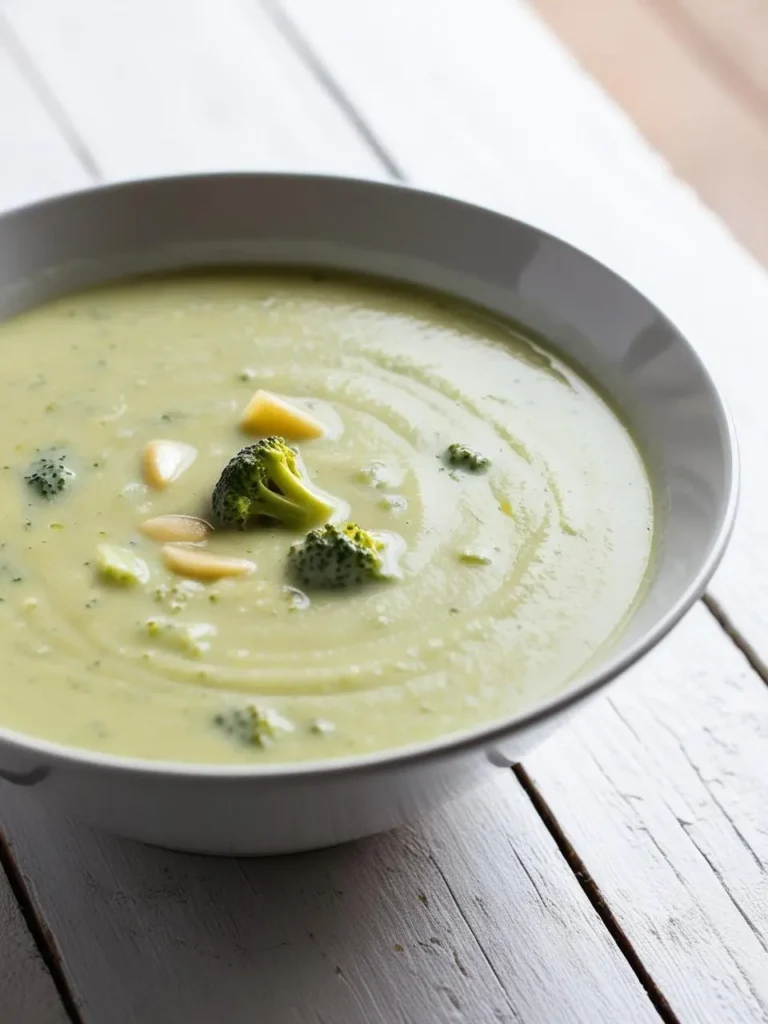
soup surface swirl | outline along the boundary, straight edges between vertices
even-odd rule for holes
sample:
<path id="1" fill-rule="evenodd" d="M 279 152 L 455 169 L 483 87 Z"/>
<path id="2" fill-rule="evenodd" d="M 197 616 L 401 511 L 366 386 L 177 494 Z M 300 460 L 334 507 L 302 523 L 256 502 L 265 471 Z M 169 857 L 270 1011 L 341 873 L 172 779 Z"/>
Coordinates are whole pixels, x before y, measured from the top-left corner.
<path id="1" fill-rule="evenodd" d="M 271 763 L 365 753 L 427 740 L 499 719 L 557 693 L 616 636 L 640 591 L 648 563 L 652 534 L 652 501 L 643 463 L 628 432 L 608 405 L 577 373 L 510 325 L 429 294 L 332 277 L 229 271 L 137 280 L 67 297 L 0 325 L 5 425 L 0 441 L 0 642 L 5 665 L 0 681 L 0 725 L 74 746 L 139 757 L 206 762 Z M 164 567 L 160 545 L 138 529 L 148 517 L 174 513 L 207 517 L 212 488 L 227 460 L 249 440 L 239 428 L 240 413 L 257 387 L 267 389 L 308 410 L 326 426 L 326 436 L 298 445 L 309 479 L 363 527 L 397 537 L 401 578 L 348 591 L 301 593 L 286 575 L 287 548 L 301 534 L 260 526 L 244 533 L 213 532 L 206 549 L 253 560 L 253 575 L 207 584 L 181 579 Z M 140 452 L 157 438 L 183 442 L 198 450 L 193 465 L 166 489 L 155 492 L 141 480 Z M 134 587 L 106 586 L 95 570 L 95 551 L 102 542 L 128 547 L 148 566 L 149 580 Z M 31 461 L 49 448 L 65 454 L 75 476 L 65 492 L 48 501 L 35 498 L 23 478 Z M 272 742 L 254 746 L 215 724 L 221 715 L 254 703 L 281 723 Z M 451 470 L 442 455 L 453 441 L 468 444 L 492 460 L 482 475 Z M 171 621 L 198 638 L 196 652 L 160 642 L 146 628 L 152 618 Z"/>

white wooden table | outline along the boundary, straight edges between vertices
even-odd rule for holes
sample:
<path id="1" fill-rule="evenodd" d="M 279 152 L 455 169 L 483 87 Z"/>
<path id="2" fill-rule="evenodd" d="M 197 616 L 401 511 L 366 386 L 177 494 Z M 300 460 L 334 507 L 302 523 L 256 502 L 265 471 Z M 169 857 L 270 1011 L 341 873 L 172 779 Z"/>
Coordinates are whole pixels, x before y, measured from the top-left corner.
<path id="1" fill-rule="evenodd" d="M 4 207 L 99 180 L 212 169 L 290 169 L 399 178 L 498 208 L 553 230 L 611 265 L 645 291 L 693 338 L 727 390 L 738 421 L 745 472 L 742 510 L 732 548 L 707 597 L 667 642 L 570 728 L 505 779 L 419 824 L 339 850 L 270 861 L 222 861 L 173 855 L 106 837 L 36 812 L 21 791 L 0 783 L 0 1021 L 4 1024 L 247 1024 L 341 1024 L 689 1022 L 768 1022 L 768 519 L 768 405 L 764 369 L 768 320 L 768 277 L 664 165 L 519 0 L 0 0 L 0 204 Z"/>

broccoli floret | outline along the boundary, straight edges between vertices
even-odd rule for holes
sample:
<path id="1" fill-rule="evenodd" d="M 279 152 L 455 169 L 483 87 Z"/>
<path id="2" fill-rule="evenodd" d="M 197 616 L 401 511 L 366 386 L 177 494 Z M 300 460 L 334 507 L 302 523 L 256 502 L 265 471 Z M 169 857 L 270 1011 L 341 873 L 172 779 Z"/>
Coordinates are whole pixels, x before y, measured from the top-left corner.
<path id="1" fill-rule="evenodd" d="M 358 585 L 366 581 L 386 578 L 382 553 L 385 544 L 352 522 L 342 526 L 328 524 L 310 531 L 303 541 L 294 543 L 289 552 L 289 567 L 293 575 L 307 588 L 340 589 Z"/>
<path id="2" fill-rule="evenodd" d="M 251 703 L 242 708 L 234 709 L 214 716 L 214 724 L 246 745 L 269 748 L 282 733 L 292 732 L 294 728 L 291 722 L 272 709 L 259 707 Z"/>
<path id="3" fill-rule="evenodd" d="M 143 629 L 148 637 L 162 644 L 169 649 L 192 658 L 200 658 L 210 647 L 209 639 L 216 634 L 216 629 L 209 623 L 196 623 L 186 624 L 161 618 L 150 618 L 144 624 Z"/>
<path id="4" fill-rule="evenodd" d="M 490 459 L 474 449 L 464 444 L 454 443 L 447 448 L 444 457 L 448 464 L 474 473 L 484 472 L 490 465 Z"/>
<path id="5" fill-rule="evenodd" d="M 146 583 L 150 575 L 147 564 L 130 549 L 107 544 L 99 544 L 96 550 L 96 567 L 101 577 L 109 582 L 122 586 L 133 586 L 139 583 Z"/>
<path id="6" fill-rule="evenodd" d="M 76 474 L 66 465 L 66 458 L 64 454 L 49 453 L 38 458 L 30 465 L 24 478 L 27 485 L 40 497 L 49 500 L 55 497 L 66 489 L 74 478 Z"/>
<path id="7" fill-rule="evenodd" d="M 212 495 L 212 512 L 216 525 L 243 530 L 262 517 L 273 519 L 289 527 L 304 528 L 327 520 L 333 509 L 332 504 L 311 490 L 303 480 L 297 465 L 296 454 L 281 437 L 268 437 L 244 448 L 233 457 L 224 469 Z"/>

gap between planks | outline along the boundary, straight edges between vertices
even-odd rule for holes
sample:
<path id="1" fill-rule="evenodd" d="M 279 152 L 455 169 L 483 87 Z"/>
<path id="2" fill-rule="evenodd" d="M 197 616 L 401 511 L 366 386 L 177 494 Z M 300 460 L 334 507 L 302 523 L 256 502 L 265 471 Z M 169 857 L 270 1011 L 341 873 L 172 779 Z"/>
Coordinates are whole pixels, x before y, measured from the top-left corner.
<path id="1" fill-rule="evenodd" d="M 664 1024 L 681 1024 L 680 1019 L 674 1012 L 652 977 L 604 898 L 596 882 L 589 872 L 584 862 L 568 839 L 542 794 L 522 764 L 516 764 L 512 770 L 517 779 L 575 877 L 593 908 L 602 921 L 607 931 L 637 977 Z"/>
<path id="2" fill-rule="evenodd" d="M 55 941 L 43 917 L 36 912 L 28 889 L 5 836 L 0 829 L 0 870 L 4 870 L 10 888 L 19 908 L 21 915 L 52 981 L 67 1017 L 72 1024 L 84 1024 L 73 992 L 67 982 Z"/>
<path id="3" fill-rule="evenodd" d="M 707 592 L 703 597 L 702 602 L 717 624 L 733 644 L 740 650 L 755 673 L 768 685 L 768 667 L 756 650 L 743 633 L 739 631 L 720 603 L 711 593 Z"/>
<path id="4" fill-rule="evenodd" d="M 42 107 L 56 127 L 74 157 L 88 177 L 98 182 L 103 179 L 103 175 L 93 155 L 55 94 L 47 85 L 12 26 L 0 9 L 0 42 L 17 67 L 20 74 L 27 82 Z"/>
<path id="5" fill-rule="evenodd" d="M 370 149 L 388 175 L 396 181 L 406 183 L 406 175 L 397 162 L 382 143 L 371 126 L 325 66 L 316 53 L 277 0 L 257 0 L 277 30 L 312 74 L 320 87 L 337 106 L 363 141 Z"/>

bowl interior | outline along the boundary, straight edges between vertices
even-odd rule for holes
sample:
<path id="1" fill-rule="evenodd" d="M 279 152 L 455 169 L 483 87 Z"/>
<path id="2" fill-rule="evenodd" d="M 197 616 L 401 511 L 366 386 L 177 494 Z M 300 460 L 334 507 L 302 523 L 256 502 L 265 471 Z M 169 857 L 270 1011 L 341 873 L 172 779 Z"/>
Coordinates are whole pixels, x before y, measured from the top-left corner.
<path id="1" fill-rule="evenodd" d="M 380 276 L 442 291 L 514 320 L 545 336 L 555 350 L 587 373 L 622 413 L 644 453 L 655 493 L 657 538 L 649 586 L 612 653 L 614 670 L 663 635 L 701 591 L 722 553 L 733 517 L 735 502 L 735 461 L 730 423 L 714 384 L 692 348 L 660 312 L 622 279 L 579 251 L 527 225 L 463 203 L 402 188 L 341 179 L 284 175 L 214 175 L 130 183 L 62 197 L 6 214 L 0 220 L 0 319 L 61 293 L 124 275 L 204 264 L 309 265 Z"/>

